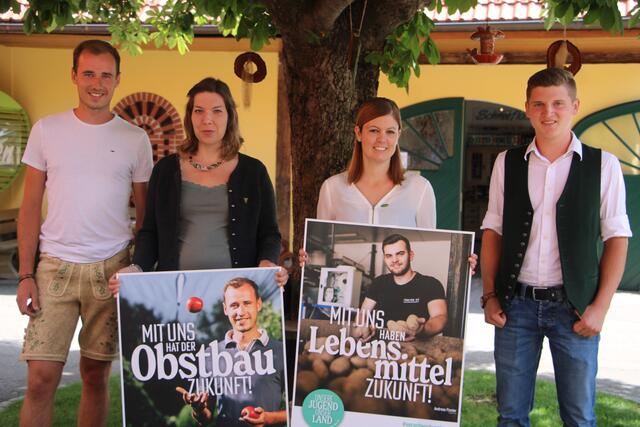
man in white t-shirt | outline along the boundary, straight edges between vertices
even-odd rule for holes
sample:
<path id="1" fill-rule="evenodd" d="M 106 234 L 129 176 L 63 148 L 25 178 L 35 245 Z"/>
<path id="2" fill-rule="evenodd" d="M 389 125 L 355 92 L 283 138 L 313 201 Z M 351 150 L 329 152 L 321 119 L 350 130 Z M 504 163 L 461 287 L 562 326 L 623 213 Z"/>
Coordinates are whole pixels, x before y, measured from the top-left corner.
<path id="1" fill-rule="evenodd" d="M 26 166 L 25 189 L 18 222 L 18 237 L 20 264 L 17 303 L 21 313 L 30 316 L 21 357 L 28 362 L 28 386 L 21 414 L 21 426 L 47 426 L 51 424 L 54 397 L 79 316 L 83 321 L 79 337 L 81 352 L 80 369 L 83 383 L 78 422 L 80 426 L 104 426 L 108 410 L 108 381 L 111 363 L 117 356 L 117 320 L 115 301 L 108 290 L 106 279 L 119 269 L 129 264 L 128 246 L 132 238 L 128 215 L 129 200 L 133 189 L 137 223 L 141 223 L 144 212 L 147 182 L 152 168 L 151 146 L 145 132 L 110 112 L 110 102 L 120 79 L 118 52 L 108 43 L 98 40 L 89 40 L 79 44 L 74 51 L 71 77 L 78 90 L 79 103 L 75 109 L 43 118 L 33 126 L 23 160 Z M 41 210 L 45 188 L 47 192 L 48 207 L 46 218 L 41 227 Z M 37 248 L 41 254 L 38 266 L 34 271 Z"/>

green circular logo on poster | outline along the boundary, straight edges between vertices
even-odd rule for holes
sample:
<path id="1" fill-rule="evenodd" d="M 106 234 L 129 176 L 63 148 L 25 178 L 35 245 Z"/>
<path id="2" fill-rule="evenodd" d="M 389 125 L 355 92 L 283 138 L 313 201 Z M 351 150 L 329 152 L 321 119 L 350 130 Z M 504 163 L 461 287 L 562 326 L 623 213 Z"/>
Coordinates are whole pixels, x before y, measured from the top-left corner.
<path id="1" fill-rule="evenodd" d="M 340 397 L 332 391 L 325 389 L 318 389 L 308 394 L 304 400 L 302 406 L 303 416 L 309 427 L 335 427 L 340 424 L 344 417 L 344 405 Z"/>

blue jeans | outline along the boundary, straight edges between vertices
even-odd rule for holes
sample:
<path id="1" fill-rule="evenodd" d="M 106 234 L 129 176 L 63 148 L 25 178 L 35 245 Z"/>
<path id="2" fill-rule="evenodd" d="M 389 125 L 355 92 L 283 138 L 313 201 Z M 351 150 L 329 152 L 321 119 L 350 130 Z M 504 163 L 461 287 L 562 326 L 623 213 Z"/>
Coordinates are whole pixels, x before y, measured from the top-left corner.
<path id="1" fill-rule="evenodd" d="M 515 296 L 511 306 L 506 310 L 507 320 L 505 328 L 495 328 L 494 354 L 496 367 L 498 413 L 498 427 L 517 426 L 526 427 L 530 425 L 529 414 L 533 407 L 536 376 L 544 337 L 548 338 L 554 366 L 555 379 L 560 412 L 564 425 L 572 427 L 596 426 L 595 416 L 594 412 L 599 335 L 594 337 L 583 337 L 573 333 L 572 326 L 578 319 L 568 302 L 539 302 L 519 296 Z"/>

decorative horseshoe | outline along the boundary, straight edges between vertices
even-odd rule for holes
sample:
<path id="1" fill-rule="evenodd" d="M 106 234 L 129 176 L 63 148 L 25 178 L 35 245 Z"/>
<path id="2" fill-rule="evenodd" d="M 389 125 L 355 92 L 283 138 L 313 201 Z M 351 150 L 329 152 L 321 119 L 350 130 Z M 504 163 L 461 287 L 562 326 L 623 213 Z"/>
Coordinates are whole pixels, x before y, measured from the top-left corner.
<path id="1" fill-rule="evenodd" d="M 581 69 L 581 57 L 579 49 L 574 44 L 567 40 L 559 40 L 552 43 L 547 50 L 547 68 L 562 68 L 570 72 L 574 75 Z M 571 57 L 571 62 L 569 66 L 564 66 L 564 64 L 557 64 L 556 57 L 560 48 L 561 48 L 563 42 L 566 42 L 566 48 Z"/>
<path id="2" fill-rule="evenodd" d="M 266 65 L 263 59 L 255 52 L 246 52 L 241 54 L 235 59 L 234 66 L 234 72 L 239 78 L 248 83 L 257 83 L 261 81 L 266 77 L 267 71 Z M 245 66 L 249 61 L 256 65 L 257 69 L 254 73 L 247 74 L 245 71 Z"/>

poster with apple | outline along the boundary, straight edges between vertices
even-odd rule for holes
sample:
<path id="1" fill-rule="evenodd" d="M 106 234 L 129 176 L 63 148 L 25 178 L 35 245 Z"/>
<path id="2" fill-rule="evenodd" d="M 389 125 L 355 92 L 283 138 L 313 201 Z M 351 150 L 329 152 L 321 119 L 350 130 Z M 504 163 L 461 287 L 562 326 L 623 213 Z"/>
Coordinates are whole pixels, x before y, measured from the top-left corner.
<path id="1" fill-rule="evenodd" d="M 121 383 L 124 426 L 195 426 L 199 425 L 234 426 L 269 425 L 286 426 L 288 422 L 282 293 L 275 282 L 276 268 L 237 269 L 120 274 L 121 287 L 118 299 L 118 308 L 121 360 Z"/>

